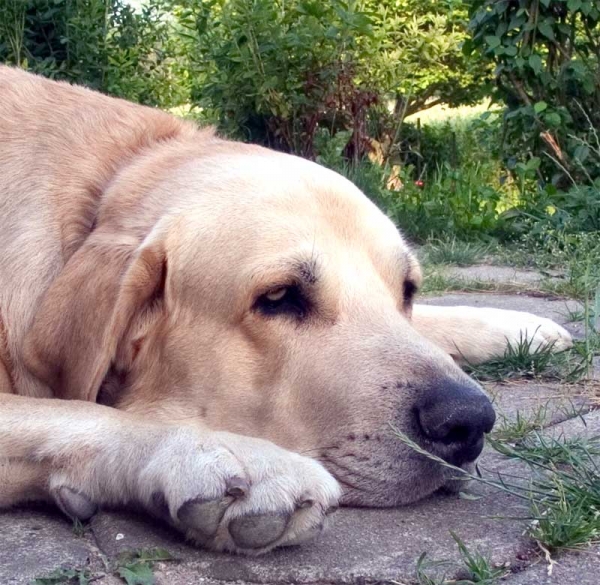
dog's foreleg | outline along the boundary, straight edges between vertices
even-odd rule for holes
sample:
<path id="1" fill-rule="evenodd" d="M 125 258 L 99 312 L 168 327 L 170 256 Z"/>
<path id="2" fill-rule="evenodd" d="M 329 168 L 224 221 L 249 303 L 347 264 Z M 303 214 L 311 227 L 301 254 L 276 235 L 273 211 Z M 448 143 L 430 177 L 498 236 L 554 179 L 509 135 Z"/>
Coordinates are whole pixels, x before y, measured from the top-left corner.
<path id="1" fill-rule="evenodd" d="M 216 432 L 194 425 L 179 425 L 157 422 L 148 418 L 87 402 L 27 398 L 0 394 L 0 460 L 15 462 L 44 478 L 45 491 L 65 513 L 74 518 L 85 519 L 93 514 L 97 506 L 135 504 L 168 521 L 197 542 L 214 549 L 238 551 L 256 554 L 277 546 L 300 542 L 318 534 L 323 527 L 328 510 L 336 504 L 340 494 L 338 484 L 320 464 L 313 460 L 285 450 L 267 441 L 223 432 Z M 14 489 L 0 487 L 1 503 L 18 496 Z"/>
<path id="2" fill-rule="evenodd" d="M 544 347 L 551 347 L 556 351 L 562 351 L 572 346 L 571 336 L 564 328 L 550 320 L 529 313 L 517 311 L 463 306 L 447 307 L 416 304 L 413 308 L 412 322 L 418 332 L 441 348 L 458 362 L 476 364 L 504 356 L 509 344 L 514 347 L 524 340 L 531 342 L 530 350 L 534 351 Z"/>

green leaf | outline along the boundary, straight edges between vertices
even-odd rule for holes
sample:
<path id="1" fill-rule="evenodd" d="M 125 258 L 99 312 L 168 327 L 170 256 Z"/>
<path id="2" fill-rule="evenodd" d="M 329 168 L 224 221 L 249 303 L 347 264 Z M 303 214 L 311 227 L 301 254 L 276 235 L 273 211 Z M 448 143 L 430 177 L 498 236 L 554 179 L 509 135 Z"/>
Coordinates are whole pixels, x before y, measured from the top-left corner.
<path id="1" fill-rule="evenodd" d="M 533 69 L 536 74 L 540 73 L 542 69 L 542 61 L 541 57 L 537 54 L 532 54 L 529 58 L 528 62 L 529 62 L 530 67 Z"/>
<path id="2" fill-rule="evenodd" d="M 495 36 L 486 36 L 484 41 L 488 44 L 489 48 L 493 49 L 497 47 L 501 44 L 501 40 L 499 37 Z"/>
<path id="3" fill-rule="evenodd" d="M 576 147 L 574 154 L 574 158 L 576 158 L 579 162 L 583 163 L 589 156 L 590 152 L 590 147 L 586 144 L 581 144 Z"/>
<path id="4" fill-rule="evenodd" d="M 551 40 L 555 40 L 554 30 L 553 29 L 551 25 L 548 21 L 544 21 L 538 25 L 538 29 L 542 35 Z"/>
<path id="5" fill-rule="evenodd" d="M 548 105 L 545 101 L 538 101 L 534 106 L 534 110 L 537 115 L 547 109 Z"/>
<path id="6" fill-rule="evenodd" d="M 512 57 L 516 56 L 518 51 L 517 47 L 513 45 L 505 47 L 505 54 Z"/>
<path id="7" fill-rule="evenodd" d="M 117 572 L 127 585 L 155 585 L 155 577 L 149 565 L 145 563 L 132 563 L 118 568 Z"/>
<path id="8" fill-rule="evenodd" d="M 88 585 L 90 581 L 90 576 L 88 570 L 69 569 L 63 568 L 65 569 L 58 569 L 44 577 L 39 577 L 33 580 L 33 585 L 69 585 L 73 583 L 76 578 L 80 585 Z"/>
<path id="9" fill-rule="evenodd" d="M 582 5 L 582 0 L 568 0 L 567 5 L 569 11 L 574 12 L 580 9 Z"/>
<path id="10" fill-rule="evenodd" d="M 556 127 L 560 126 L 561 122 L 561 118 L 559 114 L 554 112 L 547 114 L 543 117 L 545 121 L 549 126 Z"/>

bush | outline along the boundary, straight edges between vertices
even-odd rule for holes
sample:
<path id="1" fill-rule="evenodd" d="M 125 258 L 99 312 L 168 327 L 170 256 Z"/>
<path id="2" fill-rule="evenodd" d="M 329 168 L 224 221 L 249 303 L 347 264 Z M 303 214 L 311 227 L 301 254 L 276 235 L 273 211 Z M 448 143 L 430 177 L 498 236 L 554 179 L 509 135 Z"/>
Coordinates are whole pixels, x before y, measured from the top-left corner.
<path id="1" fill-rule="evenodd" d="M 188 78 L 177 37 L 171 34 L 172 30 L 163 0 L 153 2 L 137 13 L 125 0 L 0 0 L 0 62 L 17 65 L 52 78 L 63 79 L 86 85 L 95 89 L 142 103 L 170 107 L 186 101 L 189 93 Z"/>
<path id="2" fill-rule="evenodd" d="M 577 182 L 600 177 L 600 163 L 591 156 L 588 146 L 593 139 L 594 129 L 600 128 L 600 3 L 596 0 L 477 0 L 471 3 L 471 26 L 474 37 L 464 46 L 467 52 L 476 50 L 496 64 L 494 77 L 497 97 L 506 102 L 504 148 L 509 167 L 514 168 L 518 162 L 526 162 L 531 156 L 539 158 L 538 177 L 545 183 L 551 182 L 564 188 L 572 177 Z"/>
<path id="3" fill-rule="evenodd" d="M 418 170 L 416 178 L 433 175 L 443 166 L 457 168 L 477 163 L 490 169 L 488 180 L 496 184 L 502 171 L 501 166 L 500 144 L 502 136 L 501 119 L 497 113 L 489 111 L 482 116 L 477 115 L 438 122 L 430 122 L 421 126 L 411 121 L 405 123 L 402 129 L 401 141 L 398 148 L 400 154 L 398 162 L 404 165 L 411 165 Z"/>
<path id="4" fill-rule="evenodd" d="M 358 155 L 366 148 L 363 142 L 366 111 L 376 98 L 372 92 L 364 88 L 356 78 L 358 64 L 355 59 L 358 38 L 370 34 L 370 22 L 363 13 L 341 0 L 323 3 L 294 0 L 279 3 L 268 0 L 216 0 L 212 2 L 179 2 L 184 5 L 176 12 L 179 21 L 192 37 L 189 49 L 194 65 L 193 101 L 208 112 L 224 132 L 233 136 L 311 158 L 315 157 L 315 137 L 319 127 L 327 128 L 333 136 L 340 130 L 351 130 L 350 147 Z"/>

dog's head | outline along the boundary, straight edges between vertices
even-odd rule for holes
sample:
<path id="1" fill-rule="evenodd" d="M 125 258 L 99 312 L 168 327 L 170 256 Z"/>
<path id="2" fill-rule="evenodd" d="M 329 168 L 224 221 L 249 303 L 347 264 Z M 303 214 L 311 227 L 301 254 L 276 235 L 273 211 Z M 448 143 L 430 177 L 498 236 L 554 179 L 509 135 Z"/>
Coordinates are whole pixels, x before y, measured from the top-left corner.
<path id="1" fill-rule="evenodd" d="M 127 409 L 181 423 L 197 421 L 215 429 L 262 437 L 321 460 L 345 487 L 345 502 L 363 505 L 393 505 L 413 501 L 443 487 L 448 478 L 442 467 L 408 448 L 394 433 L 396 427 L 425 448 L 459 466 L 475 460 L 493 423 L 493 409 L 481 390 L 442 351 L 424 339 L 411 325 L 412 299 L 421 279 L 418 264 L 392 222 L 349 181 L 315 164 L 255 147 L 221 144 L 210 154 L 187 158 L 154 174 L 151 183 L 124 172 L 108 191 L 94 231 L 71 259 L 48 291 L 28 339 L 29 366 L 60 396 L 100 400 Z"/>

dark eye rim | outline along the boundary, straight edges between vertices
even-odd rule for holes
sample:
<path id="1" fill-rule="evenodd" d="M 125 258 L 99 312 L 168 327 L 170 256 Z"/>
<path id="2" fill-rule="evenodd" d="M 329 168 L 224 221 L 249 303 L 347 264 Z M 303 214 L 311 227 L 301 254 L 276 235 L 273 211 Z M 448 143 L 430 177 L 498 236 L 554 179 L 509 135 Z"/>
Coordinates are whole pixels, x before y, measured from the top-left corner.
<path id="1" fill-rule="evenodd" d="M 410 280 L 405 280 L 403 284 L 403 305 L 405 308 L 409 308 L 412 306 L 413 302 L 418 290 L 418 285 L 414 281 Z"/>
<path id="2" fill-rule="evenodd" d="M 291 316 L 300 319 L 304 318 L 308 313 L 310 309 L 310 304 L 307 298 L 303 293 L 300 286 L 296 283 L 291 284 L 275 285 L 259 295 L 254 302 L 253 309 L 265 317 L 285 316 Z M 267 298 L 270 293 L 283 288 L 287 290 L 282 298 L 274 301 Z"/>

